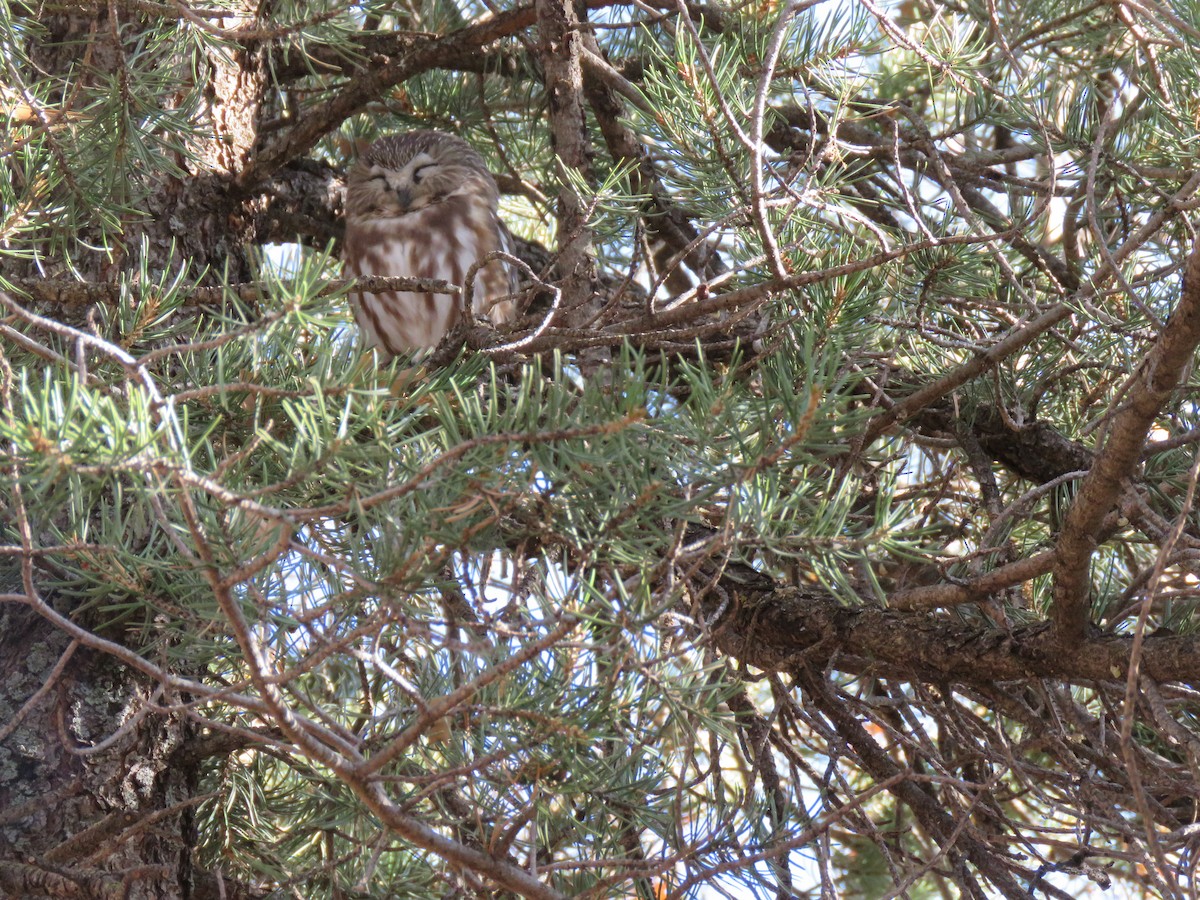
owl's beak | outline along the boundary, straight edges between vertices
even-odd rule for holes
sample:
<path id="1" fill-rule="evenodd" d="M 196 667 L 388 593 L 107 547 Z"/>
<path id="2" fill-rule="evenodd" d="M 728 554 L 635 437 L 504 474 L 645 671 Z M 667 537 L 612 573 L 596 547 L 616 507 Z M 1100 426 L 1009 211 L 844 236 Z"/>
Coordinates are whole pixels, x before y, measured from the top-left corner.
<path id="1" fill-rule="evenodd" d="M 395 198 L 402 211 L 406 212 L 410 209 L 412 202 L 412 194 L 410 190 L 406 188 L 399 188 L 394 191 Z"/>

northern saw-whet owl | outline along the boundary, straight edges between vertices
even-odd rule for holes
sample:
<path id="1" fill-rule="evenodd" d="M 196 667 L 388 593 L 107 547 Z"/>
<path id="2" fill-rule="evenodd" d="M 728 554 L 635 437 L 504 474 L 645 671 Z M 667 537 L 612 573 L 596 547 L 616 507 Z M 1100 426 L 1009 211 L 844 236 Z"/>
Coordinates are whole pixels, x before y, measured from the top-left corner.
<path id="1" fill-rule="evenodd" d="M 494 250 L 510 251 L 511 239 L 498 216 L 498 189 L 482 158 L 463 139 L 438 131 L 424 130 L 378 139 L 362 154 L 349 172 L 346 198 L 345 275 L 429 278 L 463 286 L 470 268 Z M 395 291 L 372 293 L 354 290 L 350 296 L 352 310 L 367 347 L 375 347 L 386 360 L 400 353 L 435 346 L 458 321 L 463 298 L 454 295 Z M 485 316 L 497 325 L 510 321 L 516 316 L 515 271 L 501 260 L 492 260 L 475 272 L 472 313 Z"/>

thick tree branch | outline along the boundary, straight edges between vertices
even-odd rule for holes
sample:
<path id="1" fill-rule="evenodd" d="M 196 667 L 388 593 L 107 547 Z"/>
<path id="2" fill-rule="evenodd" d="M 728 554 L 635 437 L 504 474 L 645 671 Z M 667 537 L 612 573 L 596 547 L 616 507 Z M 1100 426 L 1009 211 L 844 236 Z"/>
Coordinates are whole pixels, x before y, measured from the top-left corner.
<path id="1" fill-rule="evenodd" d="M 1048 573 L 1055 561 L 1054 551 L 1047 550 L 1012 562 L 966 582 L 921 588 L 895 597 L 890 609 L 879 608 L 866 594 L 846 601 L 815 585 L 786 585 L 743 563 L 703 564 L 700 574 L 716 587 L 705 596 L 701 612 L 712 627 L 714 645 L 743 664 L 767 671 L 788 672 L 802 665 L 831 665 L 842 671 L 934 683 L 947 682 L 992 687 L 999 683 L 1045 678 L 1076 683 L 1123 683 L 1133 639 L 1122 635 L 1095 636 L 1063 649 L 1048 622 L 1008 630 L 954 620 L 943 615 L 918 611 L 932 606 L 979 602 L 1002 590 Z M 1087 470 L 1092 455 L 1042 422 L 1012 433 L 1001 416 L 984 407 L 975 422 L 980 440 L 996 458 L 1008 458 L 1015 469 L 1051 480 L 1063 471 Z M 1191 681 L 1200 669 L 1200 637 L 1161 631 L 1146 639 L 1143 671 L 1159 683 Z M 695 528 L 689 534 L 689 544 L 706 537 Z M 1105 525 L 1115 528 L 1115 513 Z"/>
<path id="2" fill-rule="evenodd" d="M 343 213 L 344 185 L 341 174 L 327 163 L 302 158 L 290 162 L 259 185 L 256 200 L 249 205 L 254 211 L 253 230 L 259 244 L 300 242 L 321 249 L 341 240 L 344 230 Z"/>
<path id="3" fill-rule="evenodd" d="M 268 143 L 239 175 L 238 182 L 243 189 L 249 189 L 271 175 L 288 162 L 304 155 L 336 126 L 396 85 L 421 72 L 448 65 L 471 54 L 477 54 L 491 43 L 533 24 L 535 17 L 532 7 L 523 7 L 504 12 L 445 36 L 432 38 L 422 35 L 398 36 L 394 55 L 369 59 L 333 98 L 306 112 L 301 120 Z"/>
<path id="4" fill-rule="evenodd" d="M 1177 386 L 1200 341 L 1200 241 L 1189 256 L 1180 301 L 1156 343 L 1137 370 L 1125 402 L 1114 417 L 1104 446 L 1100 449 L 1069 510 L 1055 548 L 1053 619 L 1057 636 L 1066 648 L 1081 643 L 1087 631 L 1089 600 L 1089 565 L 1102 524 L 1140 461 L 1147 434 L 1161 408 Z"/>
<path id="5" fill-rule="evenodd" d="M 713 641 L 723 652 L 745 664 L 766 671 L 789 672 L 809 665 L 818 669 L 828 663 L 843 671 L 937 683 L 946 682 L 987 686 L 1039 677 L 1078 683 L 1124 683 L 1133 638 L 1114 635 L 1089 638 L 1063 648 L 1046 623 L 1008 631 L 954 621 L 942 615 L 878 608 L 865 596 L 851 606 L 816 586 L 783 586 L 746 565 L 728 563 L 717 583 L 719 588 L 705 597 L 704 612 L 719 619 L 713 626 Z M 1200 670 L 1200 635 L 1161 633 L 1145 638 L 1141 671 L 1157 682 L 1192 682 Z"/>
<path id="6" fill-rule="evenodd" d="M 580 310 L 590 301 L 595 274 L 591 256 L 591 234 L 587 224 L 588 214 L 576 185 L 590 181 L 591 171 L 583 104 L 582 44 L 580 15 L 572 0 L 535 0 L 539 35 L 536 51 L 543 68 L 549 107 L 551 142 L 563 171 L 557 206 L 556 248 L 566 310 Z"/>

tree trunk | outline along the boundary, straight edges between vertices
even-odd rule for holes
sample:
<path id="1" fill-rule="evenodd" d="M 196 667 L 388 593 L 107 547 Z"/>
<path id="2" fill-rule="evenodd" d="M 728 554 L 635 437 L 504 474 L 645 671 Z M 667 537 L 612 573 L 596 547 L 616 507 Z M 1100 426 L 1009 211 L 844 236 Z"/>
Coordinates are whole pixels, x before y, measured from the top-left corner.
<path id="1" fill-rule="evenodd" d="M 27 609 L 9 606 L 0 610 L 0 725 L 0 811 L 0 888 L 7 897 L 162 898 L 191 896 L 192 801 L 196 788 L 197 764 L 179 765 L 174 754 L 188 739 L 188 722 L 177 713 L 161 714 L 149 708 L 165 700 L 154 696 L 154 688 L 109 657 L 77 646 L 64 633 Z"/>
<path id="2" fill-rule="evenodd" d="M 62 628 L 26 606 L 0 603 L 0 893 L 7 897 L 163 898 L 243 895 L 235 884 L 216 886 L 213 876 L 192 872 L 193 817 L 200 759 L 180 754 L 193 732 L 182 706 L 188 699 L 171 695 L 110 655 L 79 647 Z M 152 278 L 177 271 L 188 260 L 191 278 L 212 286 L 251 279 L 249 254 L 255 211 L 234 182 L 254 151 L 265 81 L 260 50 L 245 44 L 207 58 L 207 70 L 191 73 L 205 88 L 191 156 L 178 173 L 139 171 L 137 184 L 113 187 L 142 200 L 142 209 L 130 208 L 120 223 L 93 221 L 73 231 L 70 213 L 47 226 L 40 260 L 5 261 L 8 278 L 66 277 L 71 271 L 57 247 L 68 246 L 74 273 L 94 282 L 115 282 L 120 274 L 143 268 Z M 44 33 L 27 46 L 30 66 L 43 73 L 86 78 L 122 77 L 127 37 L 130 13 L 114 24 L 103 4 L 92 12 L 44 18 Z M 47 605 L 91 631 L 104 626 L 103 602 L 81 611 L 69 597 L 42 595 Z M 64 178 L 49 190 L 63 193 L 65 210 L 81 196 L 70 174 L 74 165 L 65 145 L 53 148 Z M 15 595 L 27 592 L 16 567 L 0 572 L 0 586 Z M 91 323 L 93 310 L 84 304 L 67 318 Z M 230 17 L 213 23 L 231 30 L 247 20 Z M 19 510 L 8 508 L 4 519 L 19 520 Z M 106 636 L 120 645 L 124 634 Z M 192 87 L 181 83 L 177 97 Z"/>

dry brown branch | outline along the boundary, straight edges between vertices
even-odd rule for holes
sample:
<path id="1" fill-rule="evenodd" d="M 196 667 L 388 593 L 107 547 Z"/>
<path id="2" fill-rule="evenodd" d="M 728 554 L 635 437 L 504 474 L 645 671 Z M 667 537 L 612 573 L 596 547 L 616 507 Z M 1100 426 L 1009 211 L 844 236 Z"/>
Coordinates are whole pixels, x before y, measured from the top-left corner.
<path id="1" fill-rule="evenodd" d="M 1055 548 L 1056 560 L 1053 616 L 1056 630 L 1064 645 L 1076 644 L 1087 634 L 1089 602 L 1087 583 L 1088 566 L 1102 523 L 1139 463 L 1148 430 L 1174 390 L 1200 339 L 1200 243 L 1190 253 L 1180 300 L 1154 346 L 1139 366 L 1136 381 L 1121 409 L 1116 413 L 1107 437 L 1066 518 Z"/>

